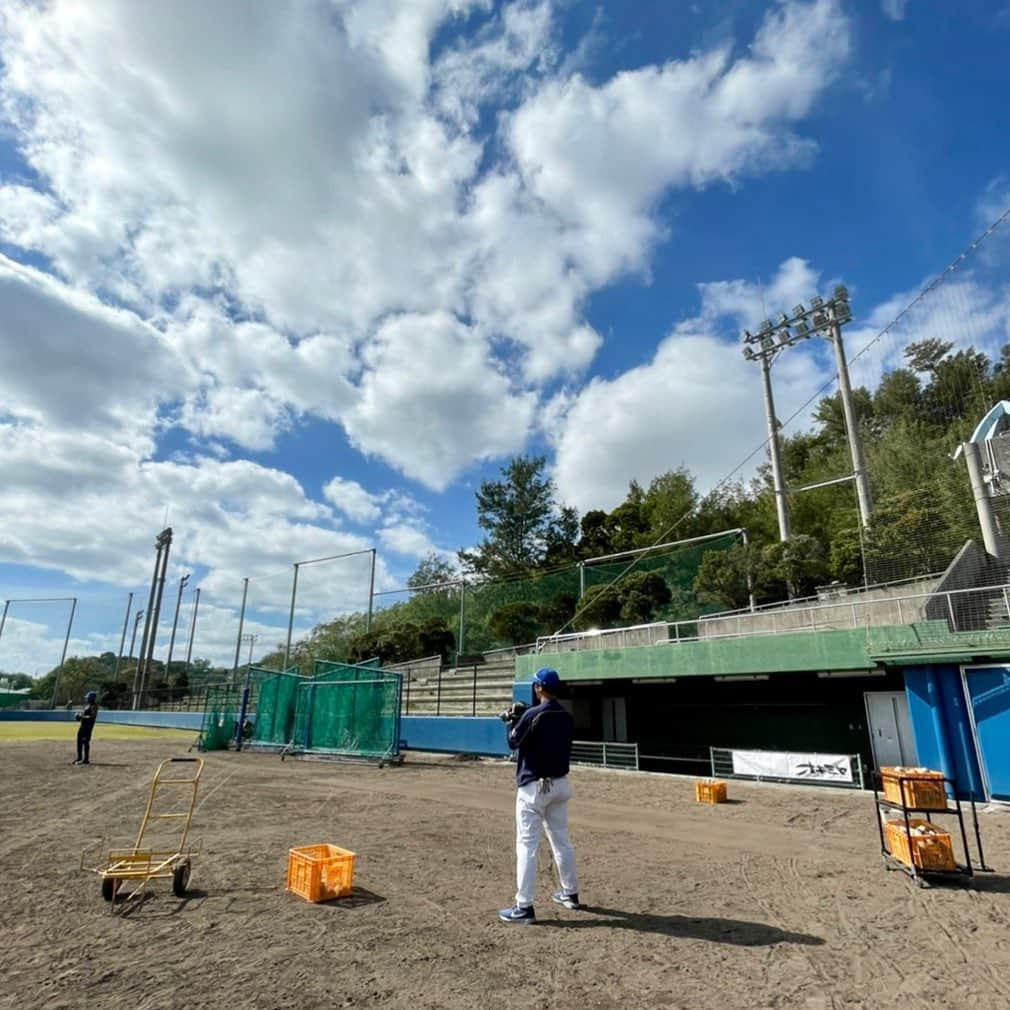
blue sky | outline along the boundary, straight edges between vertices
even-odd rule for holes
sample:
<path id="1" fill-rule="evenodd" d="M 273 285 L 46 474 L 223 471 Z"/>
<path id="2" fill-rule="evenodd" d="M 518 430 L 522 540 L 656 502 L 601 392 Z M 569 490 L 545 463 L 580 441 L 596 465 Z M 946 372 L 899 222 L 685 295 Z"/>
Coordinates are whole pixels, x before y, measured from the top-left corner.
<path id="1" fill-rule="evenodd" d="M 566 0 L 339 0 L 296 3 L 56 3 L 3 3 L 7 30 L 0 44 L 0 454 L 0 597 L 80 596 L 70 652 L 116 650 L 129 591 L 146 597 L 154 540 L 166 517 L 176 532 L 159 654 L 164 654 L 179 575 L 203 590 L 195 653 L 221 662 L 233 654 L 242 577 L 253 578 L 251 628 L 267 648 L 281 638 L 293 561 L 377 548 L 377 588 L 398 588 L 427 551 L 453 552 L 476 541 L 473 490 L 517 452 L 546 454 L 562 498 L 582 510 L 614 507 L 628 484 L 685 463 L 709 489 L 758 446 L 762 422 L 758 375 L 739 355 L 739 329 L 843 280 L 852 290 L 857 333 L 871 334 L 1010 203 L 1005 102 L 1010 5 L 909 0 L 582 4 Z M 58 605 L 14 605 L 0 644 L 0 669 L 45 669 L 58 659 L 66 614 Z M 365 604 L 368 566 L 361 557 L 305 571 L 297 627 Z M 786 417 L 831 377 L 827 357 L 813 348 L 786 361 L 776 377 L 780 413 Z"/>

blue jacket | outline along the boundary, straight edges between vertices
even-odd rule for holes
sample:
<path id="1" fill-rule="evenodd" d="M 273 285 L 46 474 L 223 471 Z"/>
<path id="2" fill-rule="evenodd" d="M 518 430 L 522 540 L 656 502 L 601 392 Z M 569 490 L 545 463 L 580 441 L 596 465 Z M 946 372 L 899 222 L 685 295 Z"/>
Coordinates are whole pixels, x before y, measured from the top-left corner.
<path id="1" fill-rule="evenodd" d="M 543 778 L 559 778 L 568 774 L 574 730 L 574 725 L 571 715 L 555 700 L 549 700 L 526 710 L 520 719 L 508 731 L 508 741 L 510 748 L 518 751 L 516 781 L 519 787 Z"/>

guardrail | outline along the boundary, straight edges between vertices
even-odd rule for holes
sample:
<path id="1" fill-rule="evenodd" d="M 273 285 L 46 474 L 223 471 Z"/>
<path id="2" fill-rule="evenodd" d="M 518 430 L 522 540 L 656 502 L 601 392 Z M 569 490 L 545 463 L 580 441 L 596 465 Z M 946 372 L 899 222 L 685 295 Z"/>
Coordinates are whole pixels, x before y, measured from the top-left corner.
<path id="1" fill-rule="evenodd" d="M 875 599 L 844 598 L 803 607 L 785 607 L 698 618 L 690 621 L 663 622 L 612 629 L 604 629 L 537 638 L 537 652 L 618 648 L 630 645 L 675 645 L 683 642 L 815 631 L 856 629 L 873 626 L 898 625 L 924 620 L 945 620 L 950 631 L 974 631 L 1005 627 L 1010 639 L 1010 588 L 1009 584 L 932 593 L 908 594 Z"/>
<path id="2" fill-rule="evenodd" d="M 572 746 L 571 761 L 574 764 L 625 770 L 639 770 L 638 743 L 628 743 L 585 741 L 575 741 Z"/>

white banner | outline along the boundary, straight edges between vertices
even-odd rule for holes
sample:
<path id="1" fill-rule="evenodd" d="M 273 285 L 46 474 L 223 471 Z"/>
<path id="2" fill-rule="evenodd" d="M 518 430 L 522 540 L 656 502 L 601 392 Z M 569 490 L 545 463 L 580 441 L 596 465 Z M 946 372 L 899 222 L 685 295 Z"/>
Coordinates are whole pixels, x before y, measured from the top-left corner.
<path id="1" fill-rule="evenodd" d="M 731 750 L 733 774 L 770 778 L 779 778 L 800 781 L 829 781 L 843 783 L 853 783 L 853 774 L 849 755 Z"/>

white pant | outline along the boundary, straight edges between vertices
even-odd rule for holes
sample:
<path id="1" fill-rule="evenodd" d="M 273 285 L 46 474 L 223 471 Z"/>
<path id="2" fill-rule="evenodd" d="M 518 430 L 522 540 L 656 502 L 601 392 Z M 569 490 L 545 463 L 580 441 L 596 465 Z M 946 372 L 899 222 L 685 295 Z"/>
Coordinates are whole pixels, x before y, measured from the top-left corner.
<path id="1" fill-rule="evenodd" d="M 517 882 L 516 905 L 526 907 L 534 905 L 536 877 L 536 862 L 541 826 L 544 828 L 558 873 L 561 890 L 566 894 L 578 893 L 574 852 L 568 836 L 567 819 L 567 805 L 572 793 L 568 777 L 550 780 L 550 789 L 541 791 L 536 781 L 518 788 L 516 800 L 516 834 Z"/>

